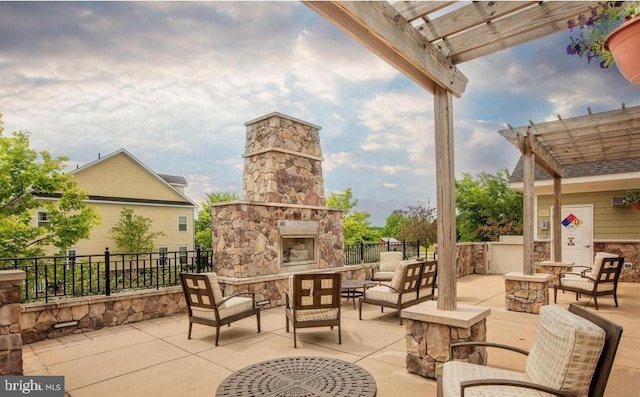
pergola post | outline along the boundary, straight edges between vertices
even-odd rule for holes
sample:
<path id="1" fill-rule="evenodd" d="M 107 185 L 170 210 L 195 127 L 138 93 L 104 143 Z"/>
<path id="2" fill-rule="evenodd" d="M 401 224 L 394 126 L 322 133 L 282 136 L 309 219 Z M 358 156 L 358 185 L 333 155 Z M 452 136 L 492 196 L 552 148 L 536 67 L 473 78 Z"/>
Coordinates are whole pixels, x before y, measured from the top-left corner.
<path id="1" fill-rule="evenodd" d="M 523 255 L 523 275 L 534 275 L 534 245 L 535 217 L 534 208 L 535 156 L 531 149 L 530 140 L 530 135 L 525 135 L 523 140 L 521 149 L 523 154 L 524 191 L 523 204 L 523 232 L 524 236 Z"/>
<path id="2" fill-rule="evenodd" d="M 442 310 L 456 310 L 456 300 L 457 290 L 456 286 L 457 272 L 456 231 L 454 146 L 453 134 L 452 95 L 448 90 L 436 85 L 434 95 L 435 154 L 436 166 L 437 210 L 438 275 L 438 294 L 437 309 Z"/>
<path id="3" fill-rule="evenodd" d="M 562 203 L 561 198 L 561 177 L 557 176 L 554 176 L 554 199 L 553 216 L 552 233 L 553 237 L 552 241 L 553 247 L 553 261 L 558 263 L 562 262 L 562 253 L 561 230 L 561 207 Z"/>

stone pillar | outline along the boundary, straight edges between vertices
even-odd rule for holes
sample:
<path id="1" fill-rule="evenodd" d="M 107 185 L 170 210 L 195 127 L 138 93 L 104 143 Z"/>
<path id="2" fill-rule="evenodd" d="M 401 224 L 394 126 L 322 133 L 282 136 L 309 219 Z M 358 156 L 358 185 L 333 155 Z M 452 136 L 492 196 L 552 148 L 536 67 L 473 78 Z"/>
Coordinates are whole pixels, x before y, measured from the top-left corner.
<path id="1" fill-rule="evenodd" d="M 554 276 L 554 277 L 550 279 L 549 284 L 551 286 L 558 285 L 558 274 L 563 273 L 571 272 L 575 262 L 564 262 L 544 261 L 540 261 L 535 264 L 536 272 L 544 274 L 550 274 Z"/>
<path id="2" fill-rule="evenodd" d="M 450 350 L 451 344 L 457 342 L 486 341 L 486 318 L 491 312 L 490 308 L 466 305 L 457 305 L 457 309 L 452 311 L 438 310 L 436 301 L 428 301 L 402 310 L 402 316 L 406 324 L 406 339 L 407 351 L 406 364 L 408 372 L 420 375 L 427 378 L 435 379 L 442 374 L 442 368 L 445 362 L 453 360 L 465 360 L 471 363 L 485 365 L 487 358 L 486 347 L 467 347 Z"/>
<path id="3" fill-rule="evenodd" d="M 538 314 L 541 306 L 549 304 L 549 294 L 548 290 L 550 281 L 554 276 L 551 274 L 544 274 L 538 273 L 531 275 L 525 275 L 520 272 L 512 272 L 504 275 L 505 283 L 505 306 L 507 310 Z"/>
<path id="4" fill-rule="evenodd" d="M 21 319 L 20 290 L 22 283 L 26 278 L 26 272 L 19 270 L 9 270 L 5 271 L 0 271 L 0 375 L 23 375 L 22 343 L 20 317 Z"/>

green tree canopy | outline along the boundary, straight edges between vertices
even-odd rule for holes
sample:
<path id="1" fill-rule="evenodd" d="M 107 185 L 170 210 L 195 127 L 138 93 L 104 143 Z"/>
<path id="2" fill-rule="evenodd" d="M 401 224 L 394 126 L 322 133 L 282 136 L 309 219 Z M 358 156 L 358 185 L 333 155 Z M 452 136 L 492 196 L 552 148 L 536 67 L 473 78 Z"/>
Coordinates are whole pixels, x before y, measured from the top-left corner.
<path id="1" fill-rule="evenodd" d="M 385 225 L 382 229 L 381 233 L 383 237 L 392 237 L 400 240 L 401 233 L 405 226 L 407 219 L 404 215 L 402 210 L 395 210 L 387 217 Z"/>
<path id="2" fill-rule="evenodd" d="M 343 209 L 345 215 L 344 224 L 344 240 L 345 244 L 353 244 L 358 242 L 379 241 L 380 235 L 380 231 L 371 227 L 369 219 L 370 213 L 363 211 L 364 212 L 353 211 L 359 201 L 353 198 L 353 194 L 351 188 L 347 188 L 344 192 L 333 192 L 330 196 L 326 198 L 326 203 L 327 207 Z"/>
<path id="3" fill-rule="evenodd" d="M 220 192 L 216 193 L 207 193 L 207 200 L 201 203 L 195 222 L 195 244 L 203 249 L 212 249 L 212 231 L 211 227 L 212 223 L 212 209 L 211 204 L 214 203 L 238 200 L 238 195 L 234 192 Z"/>
<path id="4" fill-rule="evenodd" d="M 100 223 L 100 218 L 95 209 L 85 204 L 86 195 L 77 186 L 70 175 L 62 172 L 62 162 L 67 161 L 65 157 L 52 158 L 47 151 L 36 152 L 30 148 L 29 134 L 21 131 L 13 132 L 10 137 L 4 136 L 2 119 L 0 114 L 0 242 L 0 257 L 40 256 L 44 253 L 43 247 L 50 245 L 61 251 L 68 249 L 80 239 L 88 238 L 92 227 Z M 39 208 L 47 215 L 47 226 L 37 226 L 33 219 Z M 47 198 L 44 202 L 38 196 Z"/>
<path id="5" fill-rule="evenodd" d="M 435 242 L 437 238 L 436 209 L 428 206 L 429 205 L 421 203 L 413 206 L 408 206 L 407 210 L 401 210 L 400 213 L 405 220 L 402 228 L 399 234 L 399 239 L 407 241 L 418 241 L 428 247 L 430 244 Z"/>
<path id="6" fill-rule="evenodd" d="M 461 180 L 456 181 L 457 230 L 461 241 L 495 241 L 500 234 L 522 234 L 522 207 L 523 201 L 522 194 L 512 190 L 509 186 L 510 175 L 508 169 L 501 169 L 494 175 L 483 173 L 473 176 L 464 173 Z"/>
<path id="7" fill-rule="evenodd" d="M 156 232 L 152 231 L 152 225 L 153 221 L 149 218 L 139 215 L 134 214 L 134 210 L 130 208 L 122 208 L 118 223 L 110 229 L 111 237 L 116 244 L 116 252 L 123 253 L 152 252 L 154 248 L 154 238 L 164 236 L 163 231 Z"/>

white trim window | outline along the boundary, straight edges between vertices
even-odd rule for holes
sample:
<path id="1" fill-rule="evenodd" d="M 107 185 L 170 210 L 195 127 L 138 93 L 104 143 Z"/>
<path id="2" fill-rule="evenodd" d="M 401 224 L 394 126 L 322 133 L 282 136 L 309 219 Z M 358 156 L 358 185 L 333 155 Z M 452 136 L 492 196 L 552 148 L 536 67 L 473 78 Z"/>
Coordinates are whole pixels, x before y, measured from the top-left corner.
<path id="1" fill-rule="evenodd" d="M 178 246 L 178 250 L 179 262 L 181 264 L 186 264 L 187 262 L 188 257 L 187 256 L 188 246 L 184 245 L 180 245 L 182 246 Z"/>
<path id="2" fill-rule="evenodd" d="M 50 221 L 50 219 L 48 213 L 44 210 L 38 210 L 36 216 L 36 225 L 39 227 L 49 227 Z"/>
<path id="3" fill-rule="evenodd" d="M 188 230 L 188 219 L 186 215 L 178 215 L 178 231 L 181 232 L 187 232 Z"/>
<path id="4" fill-rule="evenodd" d="M 169 261 L 168 254 L 169 249 L 168 246 L 158 246 L 159 258 L 160 264 L 164 266 L 165 265 L 167 265 Z"/>

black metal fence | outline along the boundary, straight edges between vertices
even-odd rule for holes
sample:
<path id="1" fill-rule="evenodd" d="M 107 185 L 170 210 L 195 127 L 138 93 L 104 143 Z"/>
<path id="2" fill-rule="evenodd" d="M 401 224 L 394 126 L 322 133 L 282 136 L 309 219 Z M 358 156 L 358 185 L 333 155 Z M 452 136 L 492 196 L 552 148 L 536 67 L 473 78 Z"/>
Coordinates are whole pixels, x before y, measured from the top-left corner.
<path id="1" fill-rule="evenodd" d="M 380 252 L 391 251 L 402 251 L 404 258 L 420 257 L 420 246 L 419 242 L 410 242 L 402 241 L 397 243 L 387 242 L 382 244 L 380 243 L 358 243 L 344 246 L 345 262 L 346 265 L 352 265 L 364 263 L 380 262 Z"/>
<path id="2" fill-rule="evenodd" d="M 112 293 L 129 290 L 158 288 L 168 286 L 179 285 L 179 273 L 189 271 L 201 272 L 212 270 L 212 252 L 208 250 L 150 252 L 142 253 L 111 253 L 107 248 L 103 254 L 95 255 L 55 256 L 15 258 L 0 258 L 0 270 L 16 269 L 26 271 L 26 279 L 22 286 L 21 297 L 22 302 L 43 301 L 47 302 L 52 298 L 85 296 L 103 294 L 108 296 Z"/>
<path id="3" fill-rule="evenodd" d="M 21 302 L 48 301 L 53 299 L 104 294 L 108 296 L 115 292 L 142 289 L 148 289 L 179 285 L 179 272 L 195 272 L 212 271 L 212 251 L 204 250 L 133 253 L 111 253 L 107 248 L 104 253 L 96 255 L 54 256 L 14 258 L 0 258 L 0 270 L 16 269 L 25 271 L 26 279 L 22 286 L 21 295 Z M 420 256 L 420 246 L 418 242 L 402 242 L 394 243 L 361 243 L 344 246 L 345 265 L 379 262 L 381 251 L 402 251 L 405 258 Z"/>

